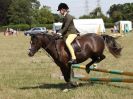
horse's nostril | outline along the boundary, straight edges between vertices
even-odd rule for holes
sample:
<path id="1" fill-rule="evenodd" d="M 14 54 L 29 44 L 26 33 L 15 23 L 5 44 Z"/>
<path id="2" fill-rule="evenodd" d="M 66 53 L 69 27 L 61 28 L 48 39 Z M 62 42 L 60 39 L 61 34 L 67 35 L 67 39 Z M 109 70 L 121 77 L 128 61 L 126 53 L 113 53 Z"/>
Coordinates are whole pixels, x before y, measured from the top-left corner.
<path id="1" fill-rule="evenodd" d="M 29 52 L 28 55 L 29 56 L 31 57 L 35 55 L 31 52 Z"/>

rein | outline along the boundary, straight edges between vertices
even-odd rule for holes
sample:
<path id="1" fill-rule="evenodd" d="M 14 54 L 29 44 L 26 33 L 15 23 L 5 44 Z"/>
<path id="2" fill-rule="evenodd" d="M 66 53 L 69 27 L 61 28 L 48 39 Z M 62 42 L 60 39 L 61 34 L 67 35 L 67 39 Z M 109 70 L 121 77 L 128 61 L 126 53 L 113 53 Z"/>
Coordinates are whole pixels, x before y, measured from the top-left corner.
<path id="1" fill-rule="evenodd" d="M 48 42 L 48 44 L 44 49 L 46 50 L 53 42 L 52 40 L 49 44 Z"/>
<path id="2" fill-rule="evenodd" d="M 50 43 L 48 43 L 48 45 L 43 49 L 45 50 L 49 48 L 52 43 L 56 43 L 53 45 L 55 45 L 55 49 L 57 54 L 57 58 L 59 58 L 59 55 L 57 47 L 57 39 L 53 37 L 52 39 L 48 37 L 49 41 L 50 39 Z"/>

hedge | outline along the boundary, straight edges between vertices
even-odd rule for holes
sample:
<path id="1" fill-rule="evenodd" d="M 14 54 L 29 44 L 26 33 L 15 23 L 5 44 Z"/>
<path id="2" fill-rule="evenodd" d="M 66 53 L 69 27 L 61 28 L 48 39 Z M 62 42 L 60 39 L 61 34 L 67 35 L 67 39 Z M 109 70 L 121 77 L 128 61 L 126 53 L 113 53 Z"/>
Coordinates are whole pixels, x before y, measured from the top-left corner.
<path id="1" fill-rule="evenodd" d="M 4 31 L 8 28 L 10 28 L 21 31 L 28 30 L 33 27 L 46 27 L 48 29 L 52 29 L 53 24 L 52 26 L 52 24 L 34 24 L 30 25 L 26 24 L 18 24 L 14 25 L 2 26 L 0 27 L 0 31 Z"/>
<path id="2" fill-rule="evenodd" d="M 48 29 L 52 29 L 53 24 L 32 24 L 31 26 L 27 24 L 17 24 L 15 25 L 1 26 L 0 29 L 0 31 L 5 31 L 7 27 L 8 28 L 14 28 L 12 29 L 23 31 L 28 30 L 33 27 L 46 27 Z M 105 27 L 108 28 L 112 28 L 114 25 L 114 23 L 105 23 Z"/>
<path id="3" fill-rule="evenodd" d="M 105 23 L 105 28 L 110 28 L 114 27 L 114 23 Z"/>

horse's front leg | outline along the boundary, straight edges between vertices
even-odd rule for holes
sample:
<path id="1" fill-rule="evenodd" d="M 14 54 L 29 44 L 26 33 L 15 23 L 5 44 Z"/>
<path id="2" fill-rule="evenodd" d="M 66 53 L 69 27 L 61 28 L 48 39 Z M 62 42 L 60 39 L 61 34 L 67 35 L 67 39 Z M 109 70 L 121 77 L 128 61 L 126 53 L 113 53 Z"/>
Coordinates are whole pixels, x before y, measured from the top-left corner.
<path id="1" fill-rule="evenodd" d="M 61 66 L 60 68 L 64 77 L 64 79 L 67 83 L 67 88 L 71 88 L 79 86 L 78 85 L 78 83 L 73 81 L 72 78 L 73 80 L 74 75 L 73 68 L 72 70 L 71 65 L 66 65 L 68 66 Z"/>

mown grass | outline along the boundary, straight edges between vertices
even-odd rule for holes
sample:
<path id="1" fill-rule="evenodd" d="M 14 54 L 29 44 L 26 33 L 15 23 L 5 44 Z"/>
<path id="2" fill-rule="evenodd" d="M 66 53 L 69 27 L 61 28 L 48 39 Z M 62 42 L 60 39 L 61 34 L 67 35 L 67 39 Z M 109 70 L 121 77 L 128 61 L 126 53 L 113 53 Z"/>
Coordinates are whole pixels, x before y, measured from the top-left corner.
<path id="1" fill-rule="evenodd" d="M 61 91 L 64 87 L 65 81 L 59 78 L 61 74 L 60 70 L 52 60 L 45 52 L 41 50 L 32 58 L 28 57 L 27 52 L 29 45 L 30 37 L 28 37 L 24 36 L 22 32 L 17 36 L 11 36 L 5 37 L 1 32 L 0 35 L 0 99 L 90 99 L 123 99 L 133 99 L 133 84 L 121 83 L 93 83 L 84 82 L 83 86 L 73 89 L 72 90 L 65 93 Z M 123 47 L 122 55 L 121 57 L 117 59 L 112 56 L 106 49 L 105 51 L 106 59 L 104 60 L 100 63 L 97 65 L 101 68 L 110 69 L 117 69 L 127 71 L 133 71 L 133 50 L 133 32 L 132 32 L 118 39 L 118 40 Z M 108 74 L 95 72 L 91 72 L 88 77 L 119 77 L 128 78 L 125 76 L 114 75 Z M 77 72 L 79 73 L 87 75 L 84 70 L 75 70 L 76 74 Z M 83 63 L 84 65 L 87 61 Z"/>

